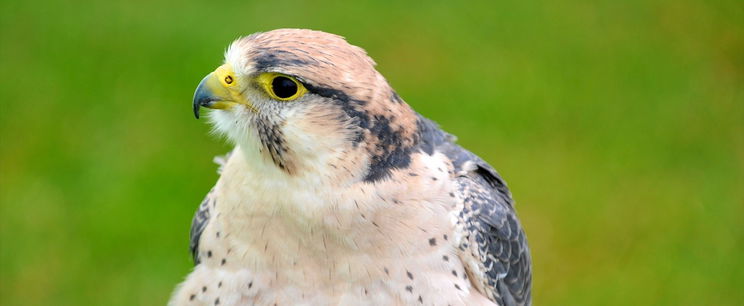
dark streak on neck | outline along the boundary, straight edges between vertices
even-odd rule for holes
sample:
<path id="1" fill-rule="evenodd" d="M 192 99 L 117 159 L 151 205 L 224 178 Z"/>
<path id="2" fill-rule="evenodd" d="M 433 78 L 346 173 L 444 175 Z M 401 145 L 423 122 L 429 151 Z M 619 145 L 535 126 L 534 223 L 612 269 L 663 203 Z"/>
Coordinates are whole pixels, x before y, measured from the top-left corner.
<path id="1" fill-rule="evenodd" d="M 346 115 L 354 121 L 354 125 L 360 128 L 352 141 L 355 148 L 366 141 L 367 150 L 371 157 L 368 172 L 363 181 L 371 183 L 388 178 L 394 169 L 403 169 L 409 167 L 411 160 L 411 156 L 418 143 L 418 133 L 414 134 L 414 140 L 404 139 L 404 128 L 393 129 L 391 122 L 394 118 L 378 114 L 370 114 L 364 107 L 369 101 L 353 99 L 343 91 L 337 89 L 317 86 L 310 84 L 304 84 L 309 91 L 320 96 L 331 99 Z M 370 135 L 369 140 L 365 136 L 365 131 Z M 391 98 L 395 100 L 396 94 L 392 93 Z M 397 101 L 393 102 L 403 104 Z"/>
<path id="2" fill-rule="evenodd" d="M 288 160 L 289 150 L 285 139 L 281 129 L 280 125 L 273 122 L 264 117 L 258 117 L 255 123 L 259 138 L 263 147 L 264 147 L 275 165 L 289 174 L 293 174 L 295 170 L 293 164 Z"/>

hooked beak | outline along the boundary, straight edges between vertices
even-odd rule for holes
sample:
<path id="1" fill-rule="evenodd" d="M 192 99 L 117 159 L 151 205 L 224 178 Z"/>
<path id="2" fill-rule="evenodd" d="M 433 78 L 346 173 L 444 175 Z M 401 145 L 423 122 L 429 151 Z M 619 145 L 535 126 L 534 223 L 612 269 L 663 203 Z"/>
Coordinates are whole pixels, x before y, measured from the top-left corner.
<path id="1" fill-rule="evenodd" d="M 212 109 L 229 109 L 238 101 L 234 101 L 228 89 L 223 86 L 220 83 L 215 73 L 213 71 L 201 80 L 194 94 L 193 101 L 193 111 L 196 118 L 199 119 L 200 115 L 200 108 L 204 107 Z"/>

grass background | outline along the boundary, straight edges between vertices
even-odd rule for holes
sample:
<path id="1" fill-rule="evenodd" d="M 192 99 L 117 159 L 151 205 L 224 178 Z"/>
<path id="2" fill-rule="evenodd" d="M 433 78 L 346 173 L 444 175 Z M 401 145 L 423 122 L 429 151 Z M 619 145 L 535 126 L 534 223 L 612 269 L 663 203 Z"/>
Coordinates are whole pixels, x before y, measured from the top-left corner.
<path id="1" fill-rule="evenodd" d="M 230 149 L 219 140 L 209 136 L 205 122 L 192 119 L 191 95 L 200 78 L 220 64 L 225 47 L 238 36 L 281 27 L 315 28 L 343 35 L 352 43 L 364 47 L 379 64 L 378 68 L 408 103 L 458 136 L 461 143 L 492 163 L 511 185 L 533 252 L 535 305 L 744 305 L 744 6 L 741 1 L 483 1 L 479 2 L 319 1 L 230 1 L 208 3 L 192 1 L 9 1 L 0 1 L 0 257 L 0 305 L 162 305 L 192 266 L 186 243 L 192 213 L 217 178 L 211 158 Z"/>

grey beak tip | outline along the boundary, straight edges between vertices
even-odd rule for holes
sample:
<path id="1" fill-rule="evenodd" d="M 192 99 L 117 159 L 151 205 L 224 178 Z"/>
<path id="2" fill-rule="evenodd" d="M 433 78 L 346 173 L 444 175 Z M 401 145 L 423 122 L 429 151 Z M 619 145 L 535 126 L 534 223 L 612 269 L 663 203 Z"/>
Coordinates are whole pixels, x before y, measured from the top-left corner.
<path id="1" fill-rule="evenodd" d="M 199 119 L 200 117 L 200 107 L 199 103 L 194 103 L 193 106 L 193 112 L 196 119 Z"/>
<path id="2" fill-rule="evenodd" d="M 206 76 L 201 80 L 194 93 L 192 105 L 193 107 L 193 112 L 196 119 L 200 119 L 200 108 L 203 106 L 208 106 L 212 99 L 208 90 L 204 89 L 208 80 L 212 74 Z"/>

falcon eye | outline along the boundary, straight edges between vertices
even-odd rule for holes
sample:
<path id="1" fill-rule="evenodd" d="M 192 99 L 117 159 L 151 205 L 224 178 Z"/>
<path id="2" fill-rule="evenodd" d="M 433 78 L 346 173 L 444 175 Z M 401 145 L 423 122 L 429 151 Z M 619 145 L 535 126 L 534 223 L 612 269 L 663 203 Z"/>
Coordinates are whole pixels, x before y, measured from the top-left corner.
<path id="1" fill-rule="evenodd" d="M 226 76 L 224 80 L 227 85 L 228 83 L 228 85 L 233 83 L 233 79 L 232 76 L 228 76 L 230 75 Z"/>
<path id="2" fill-rule="evenodd" d="M 298 91 L 298 87 L 296 83 L 290 79 L 282 76 L 277 76 L 272 82 L 272 90 L 276 96 L 283 99 L 287 99 L 295 95 Z"/>
<path id="3" fill-rule="evenodd" d="M 281 73 L 267 72 L 260 75 L 257 78 L 258 83 L 262 86 L 268 95 L 275 100 L 284 101 L 291 101 L 297 99 L 306 93 L 307 89 L 298 81 L 294 77 L 282 74 Z"/>

